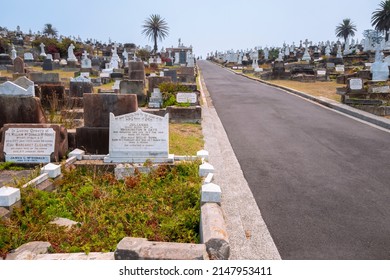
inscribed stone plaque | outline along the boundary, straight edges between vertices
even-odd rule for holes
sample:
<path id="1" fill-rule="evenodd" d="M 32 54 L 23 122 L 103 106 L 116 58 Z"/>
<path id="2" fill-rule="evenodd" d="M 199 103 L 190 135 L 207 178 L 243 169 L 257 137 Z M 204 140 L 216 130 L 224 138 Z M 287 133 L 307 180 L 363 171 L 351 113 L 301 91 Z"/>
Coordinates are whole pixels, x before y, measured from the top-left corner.
<path id="1" fill-rule="evenodd" d="M 160 161 L 163 159 L 168 159 L 169 141 L 169 113 L 162 117 L 151 114 L 145 113 L 140 110 L 135 112 L 115 117 L 114 114 L 110 113 L 109 144 L 109 156 L 105 158 L 104 162 L 144 162 L 148 159 L 155 161 Z"/>
<path id="2" fill-rule="evenodd" d="M 176 96 L 176 101 L 179 103 L 197 103 L 197 94 L 193 92 L 178 92 Z"/>
<path id="3" fill-rule="evenodd" d="M 358 78 L 352 78 L 350 79 L 349 80 L 349 88 L 352 90 L 362 90 L 363 88 L 363 83 L 362 79 Z"/>
<path id="4" fill-rule="evenodd" d="M 54 151 L 56 134 L 53 128 L 10 128 L 5 131 L 4 151 L 5 155 L 5 161 L 8 161 L 20 163 L 49 163 L 51 155 Z"/>
<path id="5" fill-rule="evenodd" d="M 335 67 L 336 72 L 344 72 L 345 70 L 345 69 L 344 65 L 336 65 L 336 69 Z"/>
<path id="6" fill-rule="evenodd" d="M 387 86 L 373 86 L 369 88 L 369 92 L 372 93 L 390 93 L 390 86 L 386 85 Z"/>
<path id="7" fill-rule="evenodd" d="M 325 76 L 326 74 L 326 70 L 317 70 L 317 76 Z"/>

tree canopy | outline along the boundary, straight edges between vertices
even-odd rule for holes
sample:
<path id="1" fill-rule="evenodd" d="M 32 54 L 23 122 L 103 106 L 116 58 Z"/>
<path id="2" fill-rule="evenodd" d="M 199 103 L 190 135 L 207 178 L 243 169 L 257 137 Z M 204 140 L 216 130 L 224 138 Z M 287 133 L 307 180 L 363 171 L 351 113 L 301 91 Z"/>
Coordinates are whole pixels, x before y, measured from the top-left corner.
<path id="1" fill-rule="evenodd" d="M 143 34 L 151 40 L 153 40 L 154 44 L 154 53 L 156 53 L 158 49 L 157 42 L 158 38 L 160 41 L 169 35 L 169 28 L 167 23 L 161 16 L 156 14 L 152 14 L 149 18 L 145 20 L 143 26 L 142 24 L 143 31 L 142 29 L 142 34 Z"/>
<path id="2" fill-rule="evenodd" d="M 379 4 L 379 8 L 375 11 L 372 14 L 371 22 L 373 26 L 377 31 L 384 32 L 388 31 L 390 28 L 390 0 L 385 0 L 387 1 L 383 1 Z M 386 32 L 386 40 L 388 39 L 388 35 Z"/>
<path id="3" fill-rule="evenodd" d="M 337 37 L 342 38 L 346 41 L 349 36 L 354 36 L 356 31 L 357 31 L 356 26 L 349 18 L 345 18 L 347 19 L 343 19 L 343 22 L 339 24 L 336 28 L 335 32 Z"/>

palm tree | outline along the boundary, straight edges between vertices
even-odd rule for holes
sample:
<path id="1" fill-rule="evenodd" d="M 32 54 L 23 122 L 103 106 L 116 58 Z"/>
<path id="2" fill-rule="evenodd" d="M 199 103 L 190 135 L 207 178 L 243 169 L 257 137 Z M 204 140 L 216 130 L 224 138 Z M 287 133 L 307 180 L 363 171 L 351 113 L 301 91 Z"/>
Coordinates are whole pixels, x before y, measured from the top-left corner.
<path id="1" fill-rule="evenodd" d="M 355 31 L 357 31 L 356 27 L 353 23 L 348 17 L 347 19 L 343 19 L 343 22 L 336 26 L 336 31 L 335 29 L 336 35 L 337 37 L 342 38 L 346 41 L 349 36 L 353 36 L 352 37 L 355 35 Z"/>
<path id="2" fill-rule="evenodd" d="M 152 14 L 149 18 L 144 21 L 144 25 L 142 25 L 143 29 L 141 33 L 148 37 L 154 41 L 154 53 L 156 53 L 158 49 L 157 44 L 157 40 L 158 38 L 161 42 L 168 34 L 169 28 L 165 19 L 161 18 L 161 16 L 156 14 Z"/>
<path id="3" fill-rule="evenodd" d="M 387 34 L 387 32 L 390 28 L 390 0 L 385 0 L 387 1 L 383 1 L 378 5 L 381 7 L 374 12 L 372 14 L 371 22 L 373 27 L 378 31 L 382 32 L 386 32 L 385 36 L 387 42 L 389 34 Z"/>
<path id="4" fill-rule="evenodd" d="M 52 24 L 48 23 L 44 25 L 43 34 L 44 34 L 48 36 L 56 37 L 58 33 L 58 31 L 54 28 Z"/>

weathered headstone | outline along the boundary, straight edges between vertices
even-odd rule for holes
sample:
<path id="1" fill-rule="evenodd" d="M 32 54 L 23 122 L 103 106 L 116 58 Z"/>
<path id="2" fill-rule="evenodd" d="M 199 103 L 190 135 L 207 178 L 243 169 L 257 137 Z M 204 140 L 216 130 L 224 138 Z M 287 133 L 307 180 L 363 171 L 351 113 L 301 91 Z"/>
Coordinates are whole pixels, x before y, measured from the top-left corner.
<path id="1" fill-rule="evenodd" d="M 175 70 L 164 70 L 164 76 L 167 77 L 171 77 L 172 81 L 172 82 L 176 83 L 177 81 L 177 71 Z"/>
<path id="2" fill-rule="evenodd" d="M 161 76 L 155 76 L 153 77 L 149 77 L 147 78 L 148 82 L 148 92 L 150 93 L 162 83 L 172 82 L 172 81 L 171 77 Z"/>
<path id="3" fill-rule="evenodd" d="M 70 97 L 83 97 L 83 94 L 86 93 L 93 93 L 93 85 L 90 79 L 83 76 L 78 76 L 80 77 L 72 78 L 71 78 L 70 82 L 69 93 Z"/>
<path id="4" fill-rule="evenodd" d="M 48 58 L 46 58 L 43 63 L 42 65 L 42 69 L 45 71 L 50 71 L 54 70 L 54 67 L 52 59 Z"/>
<path id="5" fill-rule="evenodd" d="M 161 108 L 163 101 L 162 94 L 159 88 L 154 88 L 153 93 L 152 91 L 151 96 L 149 100 L 148 107 L 151 108 Z"/>
<path id="6" fill-rule="evenodd" d="M 345 72 L 345 68 L 344 65 L 336 65 L 335 70 L 336 72 L 343 73 Z"/>
<path id="7" fill-rule="evenodd" d="M 27 61 L 31 62 L 34 61 L 34 58 L 32 53 L 28 52 L 24 53 L 24 59 L 27 63 Z"/>
<path id="8" fill-rule="evenodd" d="M 145 105 L 147 97 L 145 93 L 144 86 L 144 81 L 142 80 L 121 80 L 120 82 L 119 89 L 119 93 L 126 94 L 136 94 L 139 106 L 141 106 Z"/>
<path id="9" fill-rule="evenodd" d="M 59 73 L 50 73 L 34 72 L 30 72 L 29 75 L 30 80 L 37 84 L 59 84 L 60 82 Z"/>
<path id="10" fill-rule="evenodd" d="M 349 78 L 347 82 L 347 88 L 352 91 L 359 91 L 363 90 L 363 80 L 360 78 Z"/>
<path id="11" fill-rule="evenodd" d="M 88 53 L 85 51 L 84 50 L 83 56 L 81 60 L 81 68 L 84 69 L 91 69 L 92 67 L 92 63 L 91 59 L 88 58 Z"/>
<path id="12" fill-rule="evenodd" d="M 65 156 L 68 149 L 68 144 L 67 131 L 65 127 L 59 125 L 45 124 L 5 124 L 1 131 L 2 131 L 2 141 L 0 145 L 0 157 L 6 161 L 21 163 L 47 163 L 53 161 L 60 161 Z"/>
<path id="13" fill-rule="evenodd" d="M 25 70 L 24 63 L 23 59 L 19 57 L 16 57 L 13 62 L 14 62 L 14 73 L 16 73 L 25 74 Z"/>
<path id="14" fill-rule="evenodd" d="M 5 54 L 0 54 L 0 66 L 13 65 L 13 61 L 10 56 L 11 55 Z"/>
<path id="15" fill-rule="evenodd" d="M 129 80 L 140 80 L 144 81 L 145 79 L 145 71 L 144 64 L 141 60 L 140 62 L 136 61 L 131 61 L 128 63 L 129 73 Z"/>
<path id="16" fill-rule="evenodd" d="M 139 110 L 137 112 L 116 116 L 110 112 L 109 154 L 104 160 L 106 162 L 114 162 L 118 163 L 122 162 L 143 163 L 148 160 L 155 162 L 166 162 L 173 161 L 173 157 L 169 159 L 169 118 L 168 114 L 162 117 L 151 114 L 145 113 Z"/>
<path id="17" fill-rule="evenodd" d="M 77 147 L 84 150 L 89 153 L 96 154 L 108 154 L 109 134 L 109 115 L 111 112 L 115 114 L 125 114 L 137 111 L 138 107 L 137 96 L 133 94 L 100 94 L 84 93 L 83 97 L 84 101 L 84 127 L 76 128 L 76 137 Z"/>

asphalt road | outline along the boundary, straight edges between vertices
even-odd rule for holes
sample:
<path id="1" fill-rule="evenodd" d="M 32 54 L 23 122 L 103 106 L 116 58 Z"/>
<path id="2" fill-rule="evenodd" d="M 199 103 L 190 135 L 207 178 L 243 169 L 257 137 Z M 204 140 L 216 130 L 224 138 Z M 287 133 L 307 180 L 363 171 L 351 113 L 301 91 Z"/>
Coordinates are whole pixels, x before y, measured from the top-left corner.
<path id="1" fill-rule="evenodd" d="M 197 61 L 211 98 L 258 206 L 282 259 L 390 259 L 390 133 L 355 120 L 279 89 L 273 88 L 234 74 L 207 61 Z"/>

